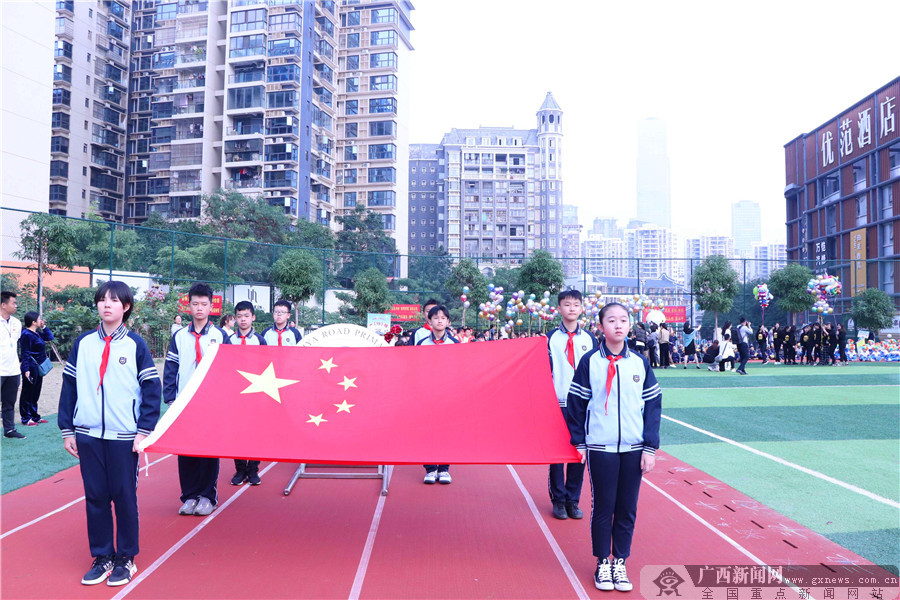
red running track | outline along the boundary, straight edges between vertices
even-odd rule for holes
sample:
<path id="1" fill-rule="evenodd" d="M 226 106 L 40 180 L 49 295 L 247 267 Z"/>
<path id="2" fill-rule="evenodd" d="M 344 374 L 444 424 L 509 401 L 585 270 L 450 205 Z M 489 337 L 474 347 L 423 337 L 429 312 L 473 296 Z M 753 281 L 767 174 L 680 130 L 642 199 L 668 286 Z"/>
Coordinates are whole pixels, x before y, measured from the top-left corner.
<path id="1" fill-rule="evenodd" d="M 208 518 L 178 516 L 177 464 L 174 457 L 151 456 L 150 477 L 140 477 L 141 553 L 137 559 L 138 573 L 132 584 L 119 588 L 82 586 L 79 580 L 90 564 L 80 474 L 76 467 L 2 497 L 0 554 L 3 598 L 328 598 L 396 599 L 513 598 L 532 599 L 657 597 L 656 587 L 639 592 L 640 568 L 644 565 L 699 564 L 870 564 L 862 558 L 666 454 L 659 453 L 656 470 L 644 479 L 629 574 L 636 587 L 632 593 L 604 593 L 594 588 L 588 519 L 557 521 L 550 516 L 546 466 L 453 466 L 451 486 L 424 486 L 422 467 L 395 467 L 388 497 L 379 496 L 380 481 L 319 479 L 299 481 L 291 497 L 281 493 L 296 465 L 265 463 L 262 487 L 231 487 L 232 461 L 223 459 L 219 485 L 219 508 Z M 586 481 L 582 507 L 590 509 L 590 490 Z M 786 598 L 798 598 L 798 593 L 788 588 Z"/>

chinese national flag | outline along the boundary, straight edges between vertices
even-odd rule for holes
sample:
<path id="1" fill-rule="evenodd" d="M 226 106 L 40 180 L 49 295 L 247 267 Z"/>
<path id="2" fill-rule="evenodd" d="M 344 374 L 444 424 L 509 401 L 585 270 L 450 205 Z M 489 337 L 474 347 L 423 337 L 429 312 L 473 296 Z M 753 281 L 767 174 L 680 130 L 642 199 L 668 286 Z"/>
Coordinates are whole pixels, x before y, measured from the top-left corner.
<path id="1" fill-rule="evenodd" d="M 553 389 L 545 337 L 499 342 L 410 347 L 368 348 L 277 347 L 224 345 L 214 346 L 151 436 L 142 443 L 145 450 L 195 456 L 341 464 L 431 464 L 452 463 L 541 464 L 579 461 L 579 453 L 569 444 L 569 434 Z"/>

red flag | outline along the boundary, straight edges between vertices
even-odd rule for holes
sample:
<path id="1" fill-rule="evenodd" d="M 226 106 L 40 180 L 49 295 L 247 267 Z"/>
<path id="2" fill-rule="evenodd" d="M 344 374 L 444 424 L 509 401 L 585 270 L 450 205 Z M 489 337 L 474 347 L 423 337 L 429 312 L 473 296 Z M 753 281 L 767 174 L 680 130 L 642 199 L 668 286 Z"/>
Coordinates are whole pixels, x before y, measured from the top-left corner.
<path id="1" fill-rule="evenodd" d="M 543 337 L 502 342 L 387 348 L 340 348 L 213 345 L 181 394 L 143 445 L 149 451 L 195 456 L 345 464 L 540 464 L 579 461 L 580 455 L 569 443 L 569 434 L 555 396 Z"/>

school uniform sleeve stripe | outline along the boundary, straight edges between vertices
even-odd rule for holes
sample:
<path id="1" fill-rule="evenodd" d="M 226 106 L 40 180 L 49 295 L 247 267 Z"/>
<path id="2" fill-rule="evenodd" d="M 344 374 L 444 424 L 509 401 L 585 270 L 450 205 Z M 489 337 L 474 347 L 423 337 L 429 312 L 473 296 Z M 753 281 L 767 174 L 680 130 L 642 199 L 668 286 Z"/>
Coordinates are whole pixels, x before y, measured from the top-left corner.
<path id="1" fill-rule="evenodd" d="M 586 400 L 590 400 L 592 396 L 592 390 L 581 385 L 577 383 L 573 379 L 573 382 L 570 386 L 569 391 L 569 395 L 575 395 L 581 398 Z"/>
<path id="2" fill-rule="evenodd" d="M 135 343 L 135 360 L 140 370 L 138 378 L 141 396 L 138 419 L 135 425 L 137 430 L 144 435 L 153 430 L 159 419 L 162 388 L 158 373 L 145 340 L 137 334 L 132 333 L 131 336 Z"/>
<path id="3" fill-rule="evenodd" d="M 74 415 L 77 398 L 76 365 L 81 341 L 87 333 L 77 339 L 73 345 L 63 372 L 62 385 L 58 407 L 57 421 L 63 438 L 74 436 Z"/>
<path id="4" fill-rule="evenodd" d="M 63 372 L 73 377 L 77 376 L 76 375 L 76 367 L 72 363 L 67 361 Z"/>
<path id="5" fill-rule="evenodd" d="M 163 386 L 163 396 L 165 404 L 170 404 L 176 399 L 177 393 L 177 386 L 179 366 L 179 357 L 177 341 L 177 337 L 185 329 L 182 329 L 172 335 L 170 342 L 169 348 L 164 365 L 164 370 L 162 382 Z"/>
<path id="6" fill-rule="evenodd" d="M 643 389 L 642 398 L 643 400 L 647 400 L 652 398 L 660 393 L 661 389 L 658 383 L 651 387 Z"/>

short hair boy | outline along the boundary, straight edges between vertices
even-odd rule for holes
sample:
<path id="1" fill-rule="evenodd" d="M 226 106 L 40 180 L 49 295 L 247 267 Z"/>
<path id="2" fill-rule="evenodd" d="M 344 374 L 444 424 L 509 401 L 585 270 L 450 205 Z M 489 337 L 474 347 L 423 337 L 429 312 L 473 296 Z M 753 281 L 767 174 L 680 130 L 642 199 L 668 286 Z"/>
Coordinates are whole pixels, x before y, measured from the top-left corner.
<path id="1" fill-rule="evenodd" d="M 209 285 L 202 283 L 194 283 L 187 294 L 192 322 L 172 335 L 164 366 L 163 387 L 164 400 L 167 405 L 171 404 L 183 390 L 205 354 L 214 344 L 229 344 L 228 334 L 209 320 L 209 314 L 212 306 L 213 292 Z M 219 458 L 178 456 L 178 463 L 182 505 L 178 514 L 205 516 L 211 514 L 217 503 L 217 481 L 219 466 Z"/>
<path id="2" fill-rule="evenodd" d="M 300 331 L 289 325 L 292 306 L 290 302 L 284 299 L 280 299 L 274 303 L 273 314 L 274 324 L 262 333 L 267 345 L 276 346 L 296 346 L 302 338 Z"/>
<path id="3" fill-rule="evenodd" d="M 248 301 L 241 301 L 235 307 L 235 332 L 230 336 L 229 341 L 232 345 L 250 346 L 257 345 L 266 345 L 265 339 L 253 330 L 253 324 L 255 317 L 255 310 L 253 304 Z M 234 459 L 236 471 L 231 481 L 232 485 L 241 485 L 247 481 L 252 485 L 261 485 L 259 473 L 260 460 Z"/>
<path id="4" fill-rule="evenodd" d="M 430 297 L 422 306 L 422 312 L 424 319 L 423 325 L 412 331 L 408 345 L 418 345 L 419 342 L 429 336 L 431 329 L 429 314 L 430 311 L 441 304 L 438 300 Z"/>
<path id="5" fill-rule="evenodd" d="M 66 451 L 79 459 L 85 494 L 89 547 L 94 560 L 91 568 L 81 581 L 86 585 L 94 585 L 106 580 L 109 586 L 126 585 L 137 571 L 134 560 L 139 551 L 139 521 L 136 495 L 139 443 L 154 430 L 159 417 L 161 389 L 159 376 L 144 338 L 124 327 L 135 305 L 131 289 L 121 281 L 108 281 L 99 287 L 94 298 L 101 321 L 97 329 L 82 334 L 75 342 L 64 368 L 58 415 L 58 422 Z M 114 536 L 110 499 L 115 506 L 116 531 Z"/>

